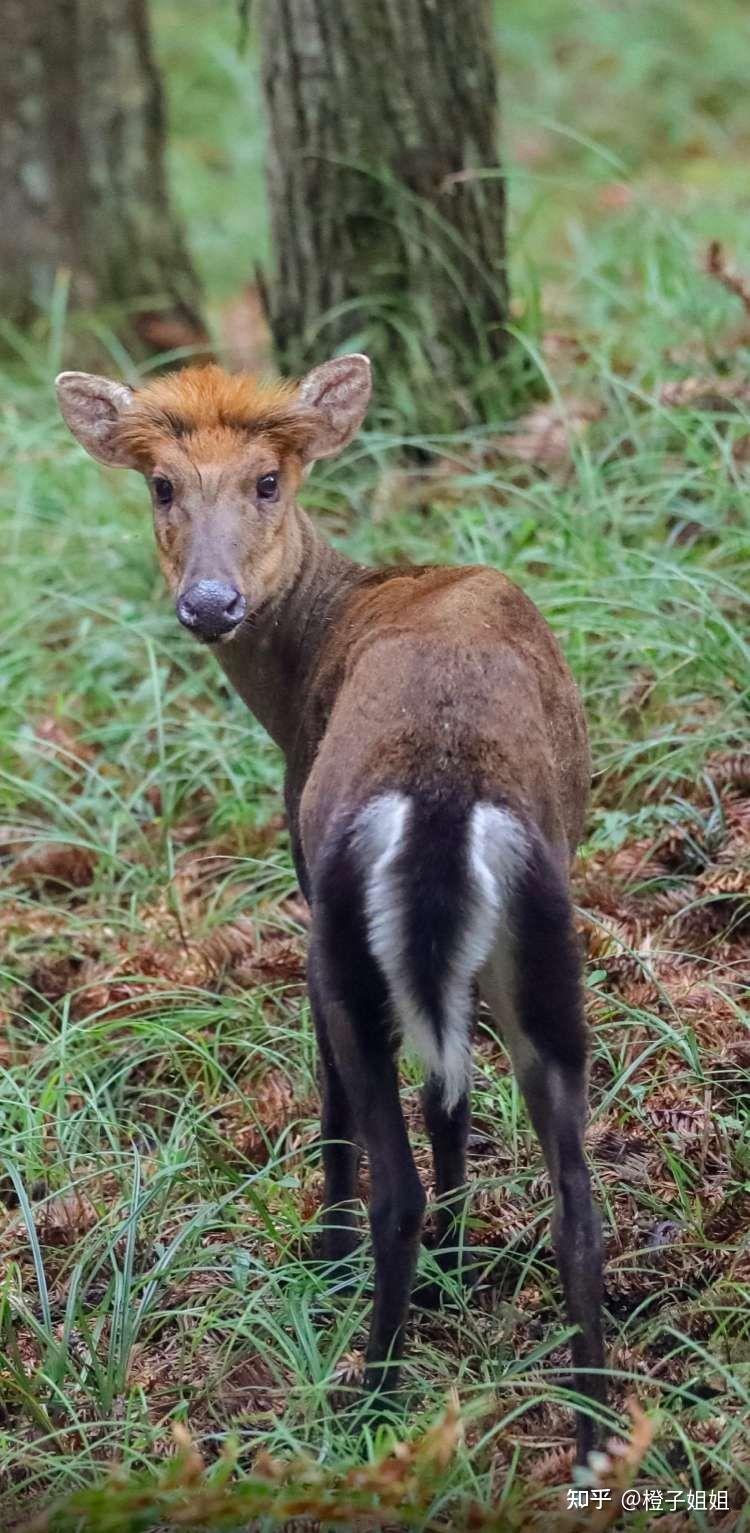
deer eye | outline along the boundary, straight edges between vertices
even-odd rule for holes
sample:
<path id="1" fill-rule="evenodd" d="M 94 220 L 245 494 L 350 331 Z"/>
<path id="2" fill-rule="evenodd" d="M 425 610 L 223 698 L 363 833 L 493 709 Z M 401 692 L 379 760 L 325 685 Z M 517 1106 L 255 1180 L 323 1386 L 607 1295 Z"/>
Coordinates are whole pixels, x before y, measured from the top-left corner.
<path id="1" fill-rule="evenodd" d="M 161 476 L 154 476 L 152 483 L 155 500 L 161 506 L 168 506 L 172 503 L 174 492 L 172 483 L 168 478 Z"/>
<path id="2" fill-rule="evenodd" d="M 272 472 L 263 475 L 257 480 L 256 491 L 259 499 L 269 501 L 277 499 L 279 484 L 279 476 L 277 472 Z"/>

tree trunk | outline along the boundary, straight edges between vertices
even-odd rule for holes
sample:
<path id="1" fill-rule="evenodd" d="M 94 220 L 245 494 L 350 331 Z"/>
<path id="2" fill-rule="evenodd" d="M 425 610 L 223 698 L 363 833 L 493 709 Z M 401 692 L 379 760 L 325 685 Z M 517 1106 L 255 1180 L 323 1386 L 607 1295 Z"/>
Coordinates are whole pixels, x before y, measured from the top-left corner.
<path id="1" fill-rule="evenodd" d="M 58 270 L 70 270 L 74 304 L 110 310 L 109 321 L 139 353 L 204 341 L 198 284 L 167 195 L 164 168 L 164 128 L 161 86 L 151 50 L 144 0 L 3 0 L 3 47 L 0 53 L 0 99 L 4 103 L 0 134 L 0 304 L 5 317 L 23 327 L 48 301 Z"/>
<path id="2" fill-rule="evenodd" d="M 476 416 L 481 395 L 497 389 L 498 365 L 506 351 L 505 194 L 498 163 L 497 84 L 489 0 L 265 0 L 262 12 L 263 83 L 269 134 L 268 171 L 274 268 L 266 286 L 269 317 L 280 362 L 294 372 L 340 347 L 370 350 L 386 394 L 401 417 L 411 395 L 420 396 L 419 425 L 454 425 Z"/>

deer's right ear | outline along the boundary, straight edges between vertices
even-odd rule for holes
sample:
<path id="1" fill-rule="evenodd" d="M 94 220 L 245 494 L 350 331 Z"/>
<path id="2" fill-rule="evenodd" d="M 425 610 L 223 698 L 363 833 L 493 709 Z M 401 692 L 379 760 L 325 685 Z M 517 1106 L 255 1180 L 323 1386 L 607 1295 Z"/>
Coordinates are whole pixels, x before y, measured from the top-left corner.
<path id="1" fill-rule="evenodd" d="M 134 393 L 127 385 L 86 373 L 69 371 L 61 373 L 56 380 L 57 397 L 61 412 L 71 432 L 92 457 L 109 466 L 137 467 L 129 451 L 119 446 L 117 428 L 123 416 L 133 406 Z"/>

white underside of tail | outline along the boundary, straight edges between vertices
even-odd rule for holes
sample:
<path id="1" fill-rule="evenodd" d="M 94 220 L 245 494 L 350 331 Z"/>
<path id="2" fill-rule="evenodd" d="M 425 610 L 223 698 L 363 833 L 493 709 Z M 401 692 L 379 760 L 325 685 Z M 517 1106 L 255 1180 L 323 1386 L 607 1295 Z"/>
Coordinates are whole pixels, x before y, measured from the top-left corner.
<path id="1" fill-rule="evenodd" d="M 443 1079 L 445 1107 L 453 1108 L 469 1085 L 472 983 L 498 943 L 511 949 L 513 939 L 509 916 L 513 892 L 527 855 L 527 839 L 521 822 L 508 811 L 482 801 L 474 805 L 467 824 L 467 861 L 469 885 L 464 915 L 445 974 L 441 1011 L 443 1027 L 441 1036 L 415 996 L 408 964 L 406 891 L 398 863 L 407 843 L 414 806 L 410 797 L 396 792 L 382 795 L 371 801 L 358 819 L 356 839 L 365 881 L 365 905 L 370 947 L 385 976 L 397 1021 L 404 1038 L 421 1056 L 429 1073 Z"/>

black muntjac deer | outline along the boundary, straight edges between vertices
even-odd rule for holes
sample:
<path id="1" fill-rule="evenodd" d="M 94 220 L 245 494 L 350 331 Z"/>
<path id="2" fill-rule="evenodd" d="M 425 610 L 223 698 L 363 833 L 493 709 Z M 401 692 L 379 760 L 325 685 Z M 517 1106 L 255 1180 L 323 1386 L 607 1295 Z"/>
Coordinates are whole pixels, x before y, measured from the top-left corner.
<path id="1" fill-rule="evenodd" d="M 459 1263 L 469 1115 L 471 1033 L 476 994 L 484 1000 L 507 1048 L 544 1153 L 554 1193 L 553 1239 L 572 1335 L 575 1388 L 586 1398 L 578 1416 L 578 1455 L 584 1459 L 595 1440 L 597 1405 L 604 1397 L 601 1327 L 601 1241 L 583 1148 L 587 1101 L 587 1043 L 569 883 L 570 861 L 583 829 L 591 769 L 579 694 L 551 631 L 533 603 L 505 576 L 489 566 L 368 568 L 345 557 L 321 536 L 295 498 L 312 462 L 339 453 L 361 426 L 372 390 L 368 358 L 349 354 L 315 368 L 300 382 L 265 385 L 211 366 L 185 368 L 136 389 L 84 373 L 65 372 L 56 380 L 61 411 L 75 438 L 101 463 L 140 471 L 151 493 L 158 555 L 182 625 L 212 648 L 228 679 L 284 752 L 286 804 L 296 871 L 311 908 L 308 986 L 320 1058 L 324 1179 L 324 1255 L 331 1261 L 347 1258 L 357 1243 L 356 1182 L 360 1149 L 368 1156 L 375 1281 L 365 1378 L 366 1391 L 392 1390 L 396 1383 L 426 1202 L 398 1099 L 398 1051 L 403 1040 L 415 1047 L 425 1063 L 424 1114 L 433 1152 L 436 1201 L 436 1260 Z"/>

